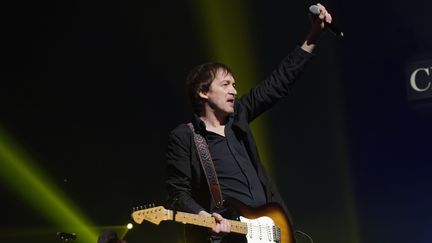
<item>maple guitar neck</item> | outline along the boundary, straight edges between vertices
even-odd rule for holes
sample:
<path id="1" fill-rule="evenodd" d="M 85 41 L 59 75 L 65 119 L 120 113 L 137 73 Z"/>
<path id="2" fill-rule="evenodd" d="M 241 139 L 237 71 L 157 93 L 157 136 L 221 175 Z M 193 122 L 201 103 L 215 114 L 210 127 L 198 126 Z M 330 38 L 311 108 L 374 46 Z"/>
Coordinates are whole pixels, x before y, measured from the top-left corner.
<path id="1" fill-rule="evenodd" d="M 171 220 L 185 224 L 189 224 L 211 228 L 215 226 L 216 225 L 216 221 L 214 217 L 209 216 L 205 216 L 194 214 L 182 212 L 175 212 L 174 216 L 174 211 L 170 210 L 167 210 L 168 212 L 169 217 Z M 231 232 L 233 232 L 238 233 L 246 235 L 248 231 L 246 223 L 234 220 L 228 220 L 230 224 L 231 230 L 230 228 Z"/>
<path id="2" fill-rule="evenodd" d="M 243 216 L 239 216 L 239 221 L 235 220 L 228 220 L 230 224 L 230 231 L 236 233 L 244 235 L 248 243 L 267 243 L 271 242 L 276 243 L 294 243 L 293 233 L 288 220 L 280 206 L 276 204 L 268 204 L 259 208 L 251 208 L 240 205 L 234 208 Z M 134 210 L 132 217 L 136 223 L 141 224 L 144 220 L 154 224 L 158 225 L 163 221 L 171 221 L 210 228 L 213 228 L 217 223 L 214 217 L 170 210 L 160 206 L 155 207 L 153 204 L 153 207 L 142 209 Z"/>

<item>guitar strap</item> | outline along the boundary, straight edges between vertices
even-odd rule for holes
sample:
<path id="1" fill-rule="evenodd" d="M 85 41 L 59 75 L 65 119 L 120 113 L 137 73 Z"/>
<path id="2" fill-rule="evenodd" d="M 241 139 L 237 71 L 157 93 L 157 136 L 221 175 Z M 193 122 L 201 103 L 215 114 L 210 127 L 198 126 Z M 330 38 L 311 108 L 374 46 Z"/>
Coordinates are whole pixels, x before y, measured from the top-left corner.
<path id="1" fill-rule="evenodd" d="M 192 123 L 187 124 L 192 131 L 194 135 L 194 139 L 197 150 L 197 153 L 199 158 L 208 183 L 210 193 L 217 208 L 223 208 L 223 201 L 219 183 L 217 176 L 207 143 L 204 137 L 196 132 Z"/>

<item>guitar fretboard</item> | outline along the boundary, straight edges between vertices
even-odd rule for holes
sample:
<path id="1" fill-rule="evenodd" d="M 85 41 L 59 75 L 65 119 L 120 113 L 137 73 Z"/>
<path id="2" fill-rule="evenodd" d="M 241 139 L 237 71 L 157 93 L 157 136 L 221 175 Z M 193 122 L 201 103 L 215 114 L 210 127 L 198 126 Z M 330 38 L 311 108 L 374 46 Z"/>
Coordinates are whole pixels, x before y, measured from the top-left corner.
<path id="1" fill-rule="evenodd" d="M 180 222 L 185 224 L 189 224 L 201 226 L 211 228 L 215 226 L 216 222 L 214 218 L 212 217 L 202 216 L 200 215 L 181 212 L 176 212 L 176 214 L 171 210 L 169 210 L 169 218 L 173 220 L 173 221 Z M 228 220 L 230 224 L 231 228 L 231 232 L 233 232 L 247 235 L 247 224 L 239 221 L 232 220 Z"/>

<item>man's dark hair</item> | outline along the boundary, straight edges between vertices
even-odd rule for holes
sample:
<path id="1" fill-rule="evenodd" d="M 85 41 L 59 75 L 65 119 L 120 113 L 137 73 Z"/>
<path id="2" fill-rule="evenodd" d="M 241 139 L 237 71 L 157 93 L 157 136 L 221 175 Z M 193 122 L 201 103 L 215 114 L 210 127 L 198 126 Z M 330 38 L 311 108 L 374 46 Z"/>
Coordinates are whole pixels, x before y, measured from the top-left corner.
<path id="1" fill-rule="evenodd" d="M 199 65 L 192 69 L 188 75 L 186 81 L 186 90 L 191 102 L 194 112 L 198 114 L 200 113 L 203 103 L 202 99 L 198 93 L 201 92 L 207 92 L 209 89 L 212 82 L 216 76 L 219 69 L 226 73 L 232 75 L 230 68 L 223 64 L 219 63 L 205 63 L 200 65 Z"/>

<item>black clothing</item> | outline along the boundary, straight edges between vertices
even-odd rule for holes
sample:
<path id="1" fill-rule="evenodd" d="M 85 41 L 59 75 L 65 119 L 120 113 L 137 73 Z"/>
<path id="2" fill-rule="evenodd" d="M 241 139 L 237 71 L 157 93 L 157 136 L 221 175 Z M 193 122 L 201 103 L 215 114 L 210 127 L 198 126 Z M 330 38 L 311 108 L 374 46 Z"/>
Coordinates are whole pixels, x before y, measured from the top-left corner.
<path id="1" fill-rule="evenodd" d="M 225 128 L 225 137 L 215 133 L 206 131 L 206 138 L 220 185 L 223 198 L 235 198 L 239 201 L 252 207 L 259 207 L 267 203 L 263 186 L 259 180 L 255 169 L 249 159 L 246 150 L 242 144 L 237 144 L 233 147 L 241 148 L 241 151 L 234 151 L 230 150 L 229 143 L 238 143 L 238 140 L 234 139 L 228 140 L 231 136 L 230 124 L 227 124 Z"/>
<path id="2" fill-rule="evenodd" d="M 239 200 L 245 200 L 249 206 L 257 206 L 256 199 L 261 205 L 263 196 L 266 203 L 275 202 L 281 205 L 288 216 L 288 211 L 279 193 L 263 169 L 249 124 L 258 116 L 273 106 L 280 99 L 290 94 L 292 86 L 299 77 L 305 64 L 313 55 L 298 47 L 281 62 L 277 69 L 272 72 L 270 76 L 254 87 L 250 91 L 235 102 L 234 113 L 229 116 L 225 136 L 230 153 L 224 156 L 232 154 L 241 172 L 246 173 L 243 178 L 236 181 L 222 178 L 226 184 L 222 184 L 223 194 L 229 194 Z M 209 193 L 207 182 L 197 155 L 192 132 L 186 124 L 181 124 L 171 132 L 168 143 L 167 158 L 167 168 L 168 178 L 166 182 L 168 197 L 168 206 L 176 210 L 197 213 L 202 210 L 213 213 L 214 204 Z M 195 114 L 192 121 L 196 132 L 206 137 L 205 123 Z M 215 147 L 209 149 L 216 150 L 217 160 L 222 159 L 221 151 L 227 149 Z M 265 195 L 258 196 L 251 192 L 258 188 L 259 193 L 259 184 L 261 184 L 262 191 Z M 236 192 L 237 188 L 229 189 L 224 187 L 236 184 L 241 187 L 242 192 Z M 250 185 L 241 185 L 246 181 Z M 222 168 L 221 173 L 227 173 Z M 249 188 L 245 193 L 244 188 Z"/>

